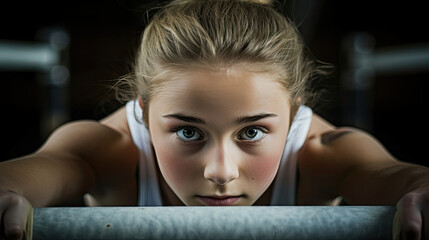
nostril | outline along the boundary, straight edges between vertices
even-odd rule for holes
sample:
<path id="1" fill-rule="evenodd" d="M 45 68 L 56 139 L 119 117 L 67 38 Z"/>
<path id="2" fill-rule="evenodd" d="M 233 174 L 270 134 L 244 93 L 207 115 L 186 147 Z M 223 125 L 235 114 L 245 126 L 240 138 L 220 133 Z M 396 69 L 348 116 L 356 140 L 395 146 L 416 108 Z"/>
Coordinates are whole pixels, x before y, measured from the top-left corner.
<path id="1" fill-rule="evenodd" d="M 226 179 L 213 178 L 215 179 L 209 179 L 219 185 L 224 185 L 230 181 Z"/>
<path id="2" fill-rule="evenodd" d="M 218 185 L 224 185 L 238 178 L 238 174 L 234 174 L 233 172 L 229 172 L 229 173 L 217 171 L 208 173 L 207 170 L 204 175 L 204 176 L 206 179 L 215 183 Z"/>

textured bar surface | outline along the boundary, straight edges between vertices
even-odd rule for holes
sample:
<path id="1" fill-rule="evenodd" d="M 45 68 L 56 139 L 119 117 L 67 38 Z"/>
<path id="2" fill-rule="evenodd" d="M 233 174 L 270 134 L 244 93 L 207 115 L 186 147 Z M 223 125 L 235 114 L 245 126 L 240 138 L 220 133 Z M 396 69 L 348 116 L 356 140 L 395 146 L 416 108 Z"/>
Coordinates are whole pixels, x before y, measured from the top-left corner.
<path id="1" fill-rule="evenodd" d="M 33 239 L 165 239 L 331 239 L 392 239 L 392 224 L 395 211 L 395 207 L 379 206 L 300 207 L 253 206 L 249 207 L 133 207 L 59 208 L 34 208 L 33 231 Z"/>

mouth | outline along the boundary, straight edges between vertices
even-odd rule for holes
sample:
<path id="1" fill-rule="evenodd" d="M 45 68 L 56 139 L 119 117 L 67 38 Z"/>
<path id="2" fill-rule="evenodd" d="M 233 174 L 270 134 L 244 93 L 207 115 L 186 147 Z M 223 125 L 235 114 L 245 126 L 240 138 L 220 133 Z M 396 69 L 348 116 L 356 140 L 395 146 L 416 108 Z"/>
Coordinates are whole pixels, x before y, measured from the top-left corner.
<path id="1" fill-rule="evenodd" d="M 242 195 L 236 196 L 203 196 L 197 195 L 197 198 L 204 204 L 208 206 L 231 206 L 238 202 L 243 196 Z"/>

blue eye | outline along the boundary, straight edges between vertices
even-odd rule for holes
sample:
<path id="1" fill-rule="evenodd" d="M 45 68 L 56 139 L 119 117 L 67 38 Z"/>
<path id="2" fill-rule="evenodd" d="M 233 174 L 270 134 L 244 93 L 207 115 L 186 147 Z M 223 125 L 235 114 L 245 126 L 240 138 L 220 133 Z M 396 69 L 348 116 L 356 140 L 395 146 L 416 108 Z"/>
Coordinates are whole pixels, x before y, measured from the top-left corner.
<path id="1" fill-rule="evenodd" d="M 261 140 L 264 136 L 264 132 L 262 129 L 255 127 L 249 127 L 244 129 L 240 132 L 239 137 L 240 140 L 255 141 Z"/>
<path id="2" fill-rule="evenodd" d="M 176 132 L 177 136 L 182 140 L 187 141 L 200 140 L 202 139 L 202 135 L 196 128 L 192 127 L 185 127 L 178 129 Z"/>

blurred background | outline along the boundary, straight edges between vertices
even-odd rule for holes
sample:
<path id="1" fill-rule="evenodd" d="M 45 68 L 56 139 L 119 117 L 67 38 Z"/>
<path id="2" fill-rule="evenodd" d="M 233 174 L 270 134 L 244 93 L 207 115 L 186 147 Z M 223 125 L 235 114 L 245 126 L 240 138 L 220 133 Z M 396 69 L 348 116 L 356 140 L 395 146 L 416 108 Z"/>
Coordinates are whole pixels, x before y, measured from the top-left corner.
<path id="1" fill-rule="evenodd" d="M 153 0 L 117 0 L 95 1 L 67 0 L 62 2 L 42 1 L 25 2 L 13 1 L 3 2 L 0 11 L 0 68 L 1 92 L 0 97 L 2 136 L 2 148 L 1 161 L 33 152 L 40 146 L 52 130 L 64 122 L 81 119 L 99 120 L 121 106 L 115 101 L 109 88 L 118 77 L 129 72 L 140 37 L 146 23 L 145 11 L 153 5 Z M 367 0 L 354 1 L 324 0 L 286 0 L 284 11 L 296 23 L 313 55 L 320 60 L 335 65 L 335 71 L 332 77 L 322 82 L 325 90 L 322 103 L 314 110 L 337 126 L 347 125 L 364 129 L 379 139 L 394 156 L 401 160 L 429 166 L 429 161 L 426 155 L 427 139 L 426 112 L 429 101 L 425 98 L 429 83 L 429 34 L 427 27 L 429 21 L 424 3 L 418 1 L 396 4 L 386 0 L 373 1 Z"/>

